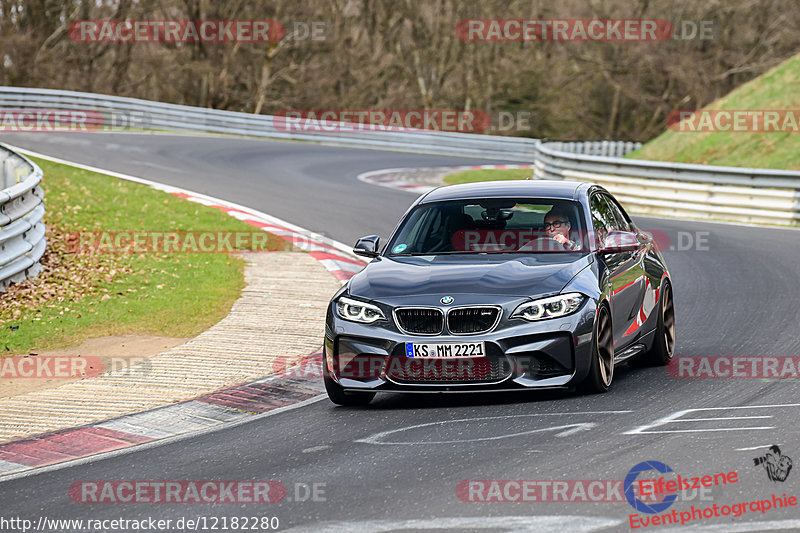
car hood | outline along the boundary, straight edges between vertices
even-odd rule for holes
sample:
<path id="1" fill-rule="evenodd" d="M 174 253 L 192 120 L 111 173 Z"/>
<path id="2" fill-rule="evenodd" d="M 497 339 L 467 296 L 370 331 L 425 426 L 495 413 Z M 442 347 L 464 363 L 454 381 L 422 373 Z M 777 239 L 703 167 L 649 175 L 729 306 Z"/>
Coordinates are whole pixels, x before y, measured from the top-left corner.
<path id="1" fill-rule="evenodd" d="M 505 259 L 498 256 L 485 255 L 477 256 L 438 256 L 434 258 L 412 257 L 393 258 L 381 257 L 370 263 L 350 280 L 349 291 L 351 295 L 367 299 L 377 299 L 419 295 L 446 295 L 464 293 L 529 297 L 557 293 L 581 270 L 592 262 L 592 254 L 552 254 L 520 255 Z"/>

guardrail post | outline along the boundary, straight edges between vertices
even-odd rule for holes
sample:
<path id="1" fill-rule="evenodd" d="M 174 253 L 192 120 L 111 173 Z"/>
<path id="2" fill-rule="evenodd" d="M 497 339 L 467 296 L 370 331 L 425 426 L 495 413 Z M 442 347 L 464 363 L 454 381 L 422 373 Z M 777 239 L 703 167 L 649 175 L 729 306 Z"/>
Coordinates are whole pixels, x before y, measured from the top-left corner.
<path id="1" fill-rule="evenodd" d="M 0 190 L 6 188 L 11 185 L 6 183 L 5 174 L 5 163 L 9 156 L 8 152 L 4 150 L 0 149 Z"/>
<path id="2" fill-rule="evenodd" d="M 16 172 L 17 166 L 16 162 L 13 157 L 7 157 L 3 163 L 4 188 L 9 188 L 17 183 L 16 178 Z"/>

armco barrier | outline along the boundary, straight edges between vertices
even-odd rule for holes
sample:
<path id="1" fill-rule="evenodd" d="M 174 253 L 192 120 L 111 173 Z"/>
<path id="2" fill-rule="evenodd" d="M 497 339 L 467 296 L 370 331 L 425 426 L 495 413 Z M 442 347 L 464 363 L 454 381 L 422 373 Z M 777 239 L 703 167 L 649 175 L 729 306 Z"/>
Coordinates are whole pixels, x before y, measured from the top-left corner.
<path id="1" fill-rule="evenodd" d="M 596 182 L 611 190 L 632 212 L 690 218 L 735 220 L 740 222 L 791 225 L 800 223 L 800 172 L 657 162 L 622 158 L 641 145 L 637 143 L 604 141 L 572 142 L 543 142 L 537 139 L 436 131 L 367 131 L 341 124 L 326 131 L 292 131 L 280 126 L 281 117 L 176 105 L 131 98 L 59 90 L 0 87 L 0 110 L 62 110 L 86 112 L 87 126 L 112 130 L 116 128 L 232 134 L 279 139 L 307 141 L 343 147 L 367 148 L 534 163 L 533 177 L 540 179 L 572 179 Z M 41 171 L 21 156 L 5 156 L 1 170 L 6 181 L 11 174 L 12 187 L 0 193 L 0 204 L 8 204 L 0 214 L 0 289 L 10 281 L 36 274 L 45 245 L 40 190 Z M 23 173 L 27 179 L 16 184 Z"/>
<path id="2" fill-rule="evenodd" d="M 54 110 L 85 111 L 87 116 L 86 126 L 107 128 L 122 127 L 158 130 L 218 133 L 317 142 L 335 146 L 403 151 L 439 155 L 463 156 L 526 162 L 533 159 L 538 139 L 505 137 L 476 134 L 421 130 L 413 132 L 395 131 L 359 131 L 357 126 L 340 125 L 333 129 L 339 131 L 312 131 L 294 132 L 280 126 L 283 119 L 278 117 L 163 103 L 132 98 L 59 90 L 0 87 L 0 109 L 12 110 Z"/>
<path id="3" fill-rule="evenodd" d="M 703 219 L 720 219 L 759 224 L 790 225 L 800 223 L 800 172 L 764 169 L 759 169 L 659 162 L 594 155 L 586 155 L 575 149 L 573 145 L 588 143 L 568 143 L 548 142 L 537 145 L 537 155 L 534 161 L 534 177 L 538 179 L 566 179 L 590 181 L 603 185 L 633 212 Z"/>
<path id="4" fill-rule="evenodd" d="M 7 285 L 36 275 L 41 269 L 39 262 L 45 250 L 46 245 L 43 202 L 44 194 L 40 184 L 43 178 L 42 170 L 27 158 L 0 145 L 0 221 L 0 291 L 4 290 Z"/>

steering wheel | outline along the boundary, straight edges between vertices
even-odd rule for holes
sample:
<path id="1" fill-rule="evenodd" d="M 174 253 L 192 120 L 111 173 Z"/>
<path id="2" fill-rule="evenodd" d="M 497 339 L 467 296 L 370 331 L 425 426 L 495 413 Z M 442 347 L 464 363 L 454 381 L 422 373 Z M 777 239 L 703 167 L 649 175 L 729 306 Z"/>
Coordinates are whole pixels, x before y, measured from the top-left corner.
<path id="1" fill-rule="evenodd" d="M 519 248 L 519 251 L 538 252 L 547 251 L 545 252 L 557 251 L 561 251 L 565 249 L 563 245 L 550 236 L 541 235 L 529 241 Z"/>

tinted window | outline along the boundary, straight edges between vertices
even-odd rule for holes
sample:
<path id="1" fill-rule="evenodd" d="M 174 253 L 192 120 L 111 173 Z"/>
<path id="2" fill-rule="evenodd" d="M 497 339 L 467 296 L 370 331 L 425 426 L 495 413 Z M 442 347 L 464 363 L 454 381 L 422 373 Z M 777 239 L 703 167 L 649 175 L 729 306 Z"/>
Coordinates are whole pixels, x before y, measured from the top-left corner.
<path id="1" fill-rule="evenodd" d="M 578 202 L 564 200 L 533 198 L 489 198 L 446 201 L 420 205 L 403 221 L 387 249 L 388 255 L 432 255 L 458 253 L 505 253 L 576 252 L 582 249 L 582 237 L 586 230 Z"/>
<path id="2" fill-rule="evenodd" d="M 598 237 L 601 243 L 608 231 L 614 230 L 617 224 L 616 218 L 603 194 L 598 193 L 591 196 L 590 206 L 593 228 L 598 233 Z"/>
<path id="3" fill-rule="evenodd" d="M 614 228 L 615 230 L 624 231 L 630 231 L 630 225 L 626 217 L 621 208 L 614 199 L 611 198 L 606 195 L 602 195 L 608 204 L 610 210 L 614 217 L 616 221 Z"/>

